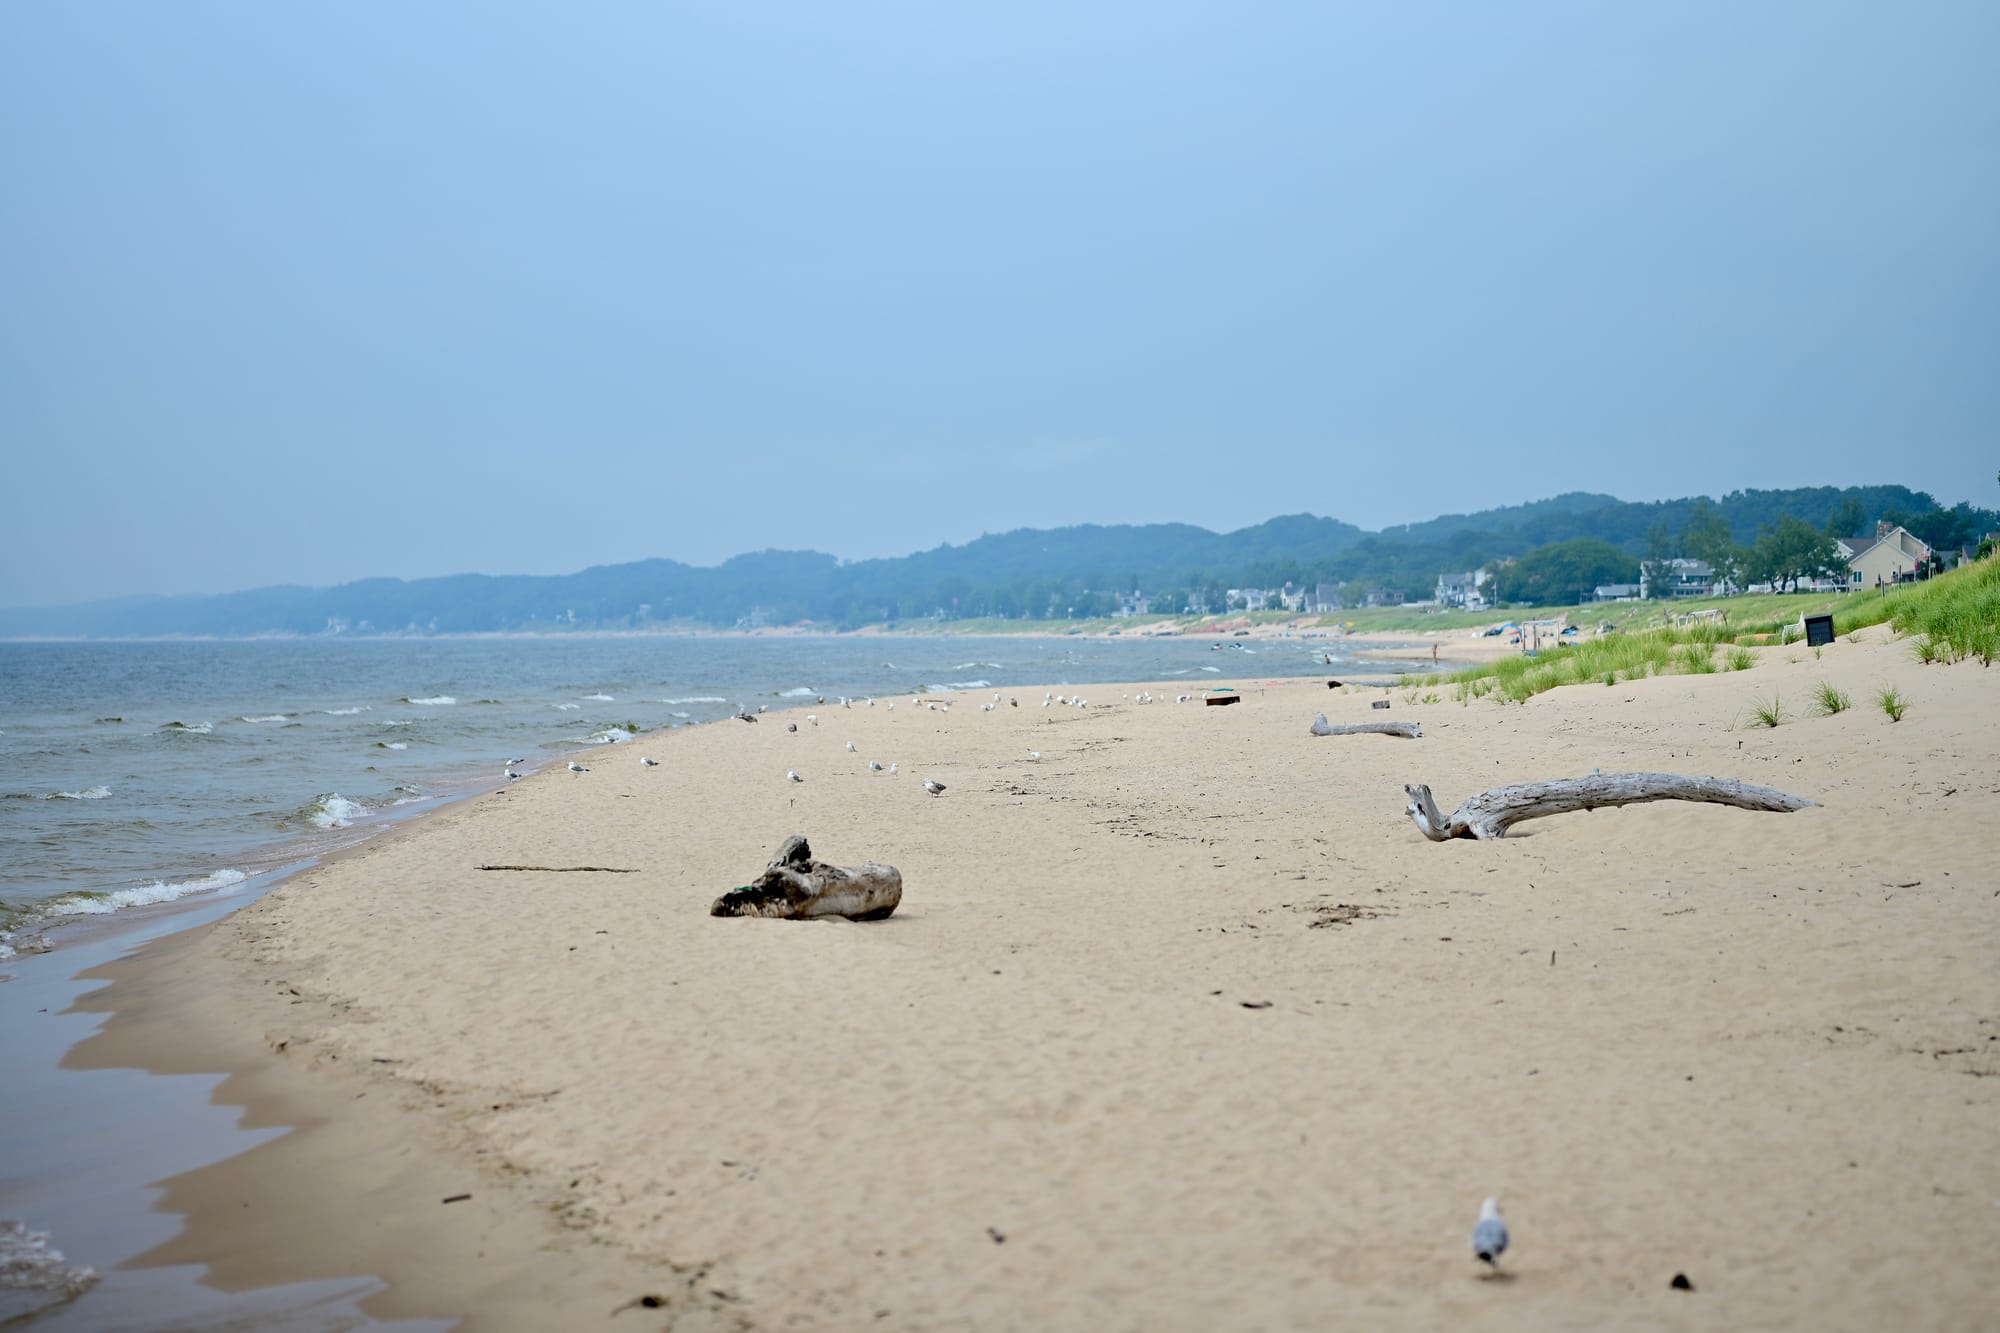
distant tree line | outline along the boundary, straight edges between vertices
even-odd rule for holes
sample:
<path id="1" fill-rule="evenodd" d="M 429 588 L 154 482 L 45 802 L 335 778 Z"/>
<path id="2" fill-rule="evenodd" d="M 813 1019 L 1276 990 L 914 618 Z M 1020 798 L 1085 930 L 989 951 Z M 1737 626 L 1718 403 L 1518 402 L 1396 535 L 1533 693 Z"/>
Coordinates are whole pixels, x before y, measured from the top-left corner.
<path id="1" fill-rule="evenodd" d="M 2000 526 L 2000 514 L 1961 503 L 1946 509 L 1927 494 L 1898 486 L 1733 492 L 1724 496 L 1636 504 L 1585 492 L 1371 533 L 1332 519 L 1296 514 L 1223 535 L 1185 524 L 1021 530 L 893 559 L 846 562 L 815 552 L 765 551 L 738 556 L 711 568 L 655 559 L 558 576 L 459 576 L 411 581 L 375 579 L 329 588 L 274 587 L 208 597 L 136 598 L 76 607 L 0 613 L 0 635 L 345 634 L 597 630 L 811 624 L 828 630 L 918 620 L 1099 618 L 1130 606 L 1160 614 L 1245 609 L 1229 590 L 1333 589 L 1347 606 L 1378 592 L 1413 601 L 1429 597 L 1441 573 L 1491 568 L 1498 598 L 1549 605 L 1583 600 L 1602 584 L 1637 583 L 1642 565 L 1684 557 L 1705 560 L 1739 584 L 1771 581 L 1787 586 L 1828 570 L 1833 536 L 1872 535 L 1874 518 L 1901 524 L 1934 547 L 1957 548 Z"/>

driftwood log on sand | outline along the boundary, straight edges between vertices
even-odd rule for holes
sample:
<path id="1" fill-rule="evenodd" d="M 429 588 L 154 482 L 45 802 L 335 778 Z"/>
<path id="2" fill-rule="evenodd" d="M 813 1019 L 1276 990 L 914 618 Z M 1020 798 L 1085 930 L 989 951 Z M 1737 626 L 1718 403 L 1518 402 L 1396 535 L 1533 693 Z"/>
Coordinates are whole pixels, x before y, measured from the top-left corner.
<path id="1" fill-rule="evenodd" d="M 814 860 L 805 837 L 789 837 L 757 881 L 722 894 L 711 906 L 711 916 L 798 919 L 837 916 L 859 921 L 889 917 L 901 900 L 902 886 L 901 874 L 894 867 L 872 863 L 849 869 Z"/>
<path id="2" fill-rule="evenodd" d="M 1457 838 L 1494 839 L 1504 837 L 1511 826 L 1523 820 L 1573 811 L 1665 800 L 1682 800 L 1722 804 L 1744 809 L 1784 813 L 1815 806 L 1819 803 L 1734 779 L 1698 778 L 1671 774 L 1639 773 L 1599 775 L 1509 786 L 1483 792 L 1466 800 L 1447 818 L 1440 813 L 1428 785 L 1405 785 L 1411 803 L 1405 809 L 1421 832 L 1433 842 Z"/>
<path id="3" fill-rule="evenodd" d="M 1397 722 L 1332 725 L 1322 713 L 1310 727 L 1310 734 L 1317 736 L 1360 734 L 1382 734 L 1413 739 L 1422 737 L 1421 723 Z"/>

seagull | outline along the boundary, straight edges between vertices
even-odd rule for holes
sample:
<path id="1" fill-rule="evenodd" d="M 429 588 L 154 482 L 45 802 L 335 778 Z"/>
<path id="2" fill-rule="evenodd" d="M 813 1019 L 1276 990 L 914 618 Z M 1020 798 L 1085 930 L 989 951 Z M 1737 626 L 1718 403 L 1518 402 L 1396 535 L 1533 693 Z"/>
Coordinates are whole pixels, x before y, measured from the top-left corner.
<path id="1" fill-rule="evenodd" d="M 658 761 L 642 756 L 639 761 L 642 767 L 651 767 L 658 766 Z"/>
<path id="2" fill-rule="evenodd" d="M 796 722 L 792 723 L 788 723 L 788 727 L 787 729 L 789 733 L 796 733 L 798 729 Z"/>
<path id="3" fill-rule="evenodd" d="M 510 767 L 506 767 L 503 771 L 506 778 L 510 780 L 518 780 L 524 776 L 520 773 L 515 771 Z"/>
<path id="4" fill-rule="evenodd" d="M 934 797 L 943 793 L 946 789 L 946 785 L 934 780 L 926 779 L 923 784 L 925 790 Z"/>
<path id="5" fill-rule="evenodd" d="M 868 765 L 869 769 L 876 772 L 883 771 L 883 766 L 877 761 L 870 760 Z"/>
<path id="6" fill-rule="evenodd" d="M 854 742 L 848 741 L 845 745 L 846 750 L 850 752 L 855 752 L 857 748 Z"/>
<path id="7" fill-rule="evenodd" d="M 1496 1198 L 1486 1198 L 1472 1233 L 1472 1249 L 1478 1259 L 1496 1267 L 1499 1256 L 1508 1248 L 1509 1235 Z"/>
<path id="8" fill-rule="evenodd" d="M 889 774 L 893 776 L 898 774 L 899 765 L 892 762 L 888 770 Z"/>
<path id="9" fill-rule="evenodd" d="M 794 771 L 788 770 L 786 776 L 789 781 L 796 783 L 800 783 L 804 781 L 802 777 Z"/>
<path id="10" fill-rule="evenodd" d="M 512 768 L 525 762 L 525 758 L 515 757 L 505 761 L 504 768 Z"/>
<path id="11" fill-rule="evenodd" d="M 1032 750 L 1028 751 L 1029 761 L 1039 761 L 1041 757 L 1041 752 L 1037 750 Z"/>
<path id="12" fill-rule="evenodd" d="M 588 768 L 575 761 L 571 760 L 567 766 L 568 770 L 574 773 L 584 773 L 590 771 Z"/>
<path id="13" fill-rule="evenodd" d="M 818 719 L 816 714 L 808 714 L 806 717 L 806 721 L 815 726 L 818 724 Z"/>

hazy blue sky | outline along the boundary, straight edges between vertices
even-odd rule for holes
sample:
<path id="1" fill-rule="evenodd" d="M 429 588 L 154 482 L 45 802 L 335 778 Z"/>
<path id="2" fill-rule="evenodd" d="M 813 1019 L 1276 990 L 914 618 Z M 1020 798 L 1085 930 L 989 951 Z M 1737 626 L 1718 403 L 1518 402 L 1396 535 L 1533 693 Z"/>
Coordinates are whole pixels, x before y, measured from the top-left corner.
<path id="1" fill-rule="evenodd" d="M 1758 487 L 1893 481 L 2000 505 L 2000 3 L 1102 4 L 302 5 L 12 2 L 0 7 L 0 605 L 468 570 L 545 573 L 656 555 L 703 563 L 765 545 L 889 555 L 1021 526 L 1183 520 L 1222 530 L 1305 509 L 1372 527 L 1584 488 L 1640 499 Z"/>

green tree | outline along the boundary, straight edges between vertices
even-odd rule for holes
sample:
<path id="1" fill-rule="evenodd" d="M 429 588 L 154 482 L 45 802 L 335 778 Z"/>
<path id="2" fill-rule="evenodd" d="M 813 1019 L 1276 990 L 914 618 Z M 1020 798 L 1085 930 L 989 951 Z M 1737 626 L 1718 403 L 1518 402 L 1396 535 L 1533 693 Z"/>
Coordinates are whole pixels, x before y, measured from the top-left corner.
<path id="1" fill-rule="evenodd" d="M 1746 574 L 1750 582 L 1768 582 L 1775 588 L 1794 592 L 1802 579 L 1839 573 L 1847 567 L 1832 537 L 1792 515 L 1781 515 L 1775 525 L 1767 525 L 1760 532 L 1746 563 Z"/>
<path id="2" fill-rule="evenodd" d="M 1839 502 L 1829 515 L 1825 529 L 1827 535 L 1837 538 L 1857 536 L 1863 533 L 1866 522 L 1865 512 L 1856 497 L 1848 496 Z"/>
<path id="3" fill-rule="evenodd" d="M 1649 527 L 1647 533 L 1647 556 L 1642 566 L 1641 579 L 1649 599 L 1665 599 L 1670 593 L 1671 558 L 1675 555 L 1665 519 L 1657 519 Z"/>
<path id="4" fill-rule="evenodd" d="M 1746 551 L 1735 542 L 1728 522 L 1706 498 L 1700 498 L 1692 506 L 1682 528 L 1680 544 L 1685 556 L 1708 563 L 1719 578 L 1731 582 L 1743 582 Z"/>
<path id="5" fill-rule="evenodd" d="M 1595 539 L 1579 538 L 1534 548 L 1498 572 L 1499 596 L 1506 601 L 1538 605 L 1581 604 L 1598 585 L 1635 582 L 1639 562 L 1619 548 Z"/>

